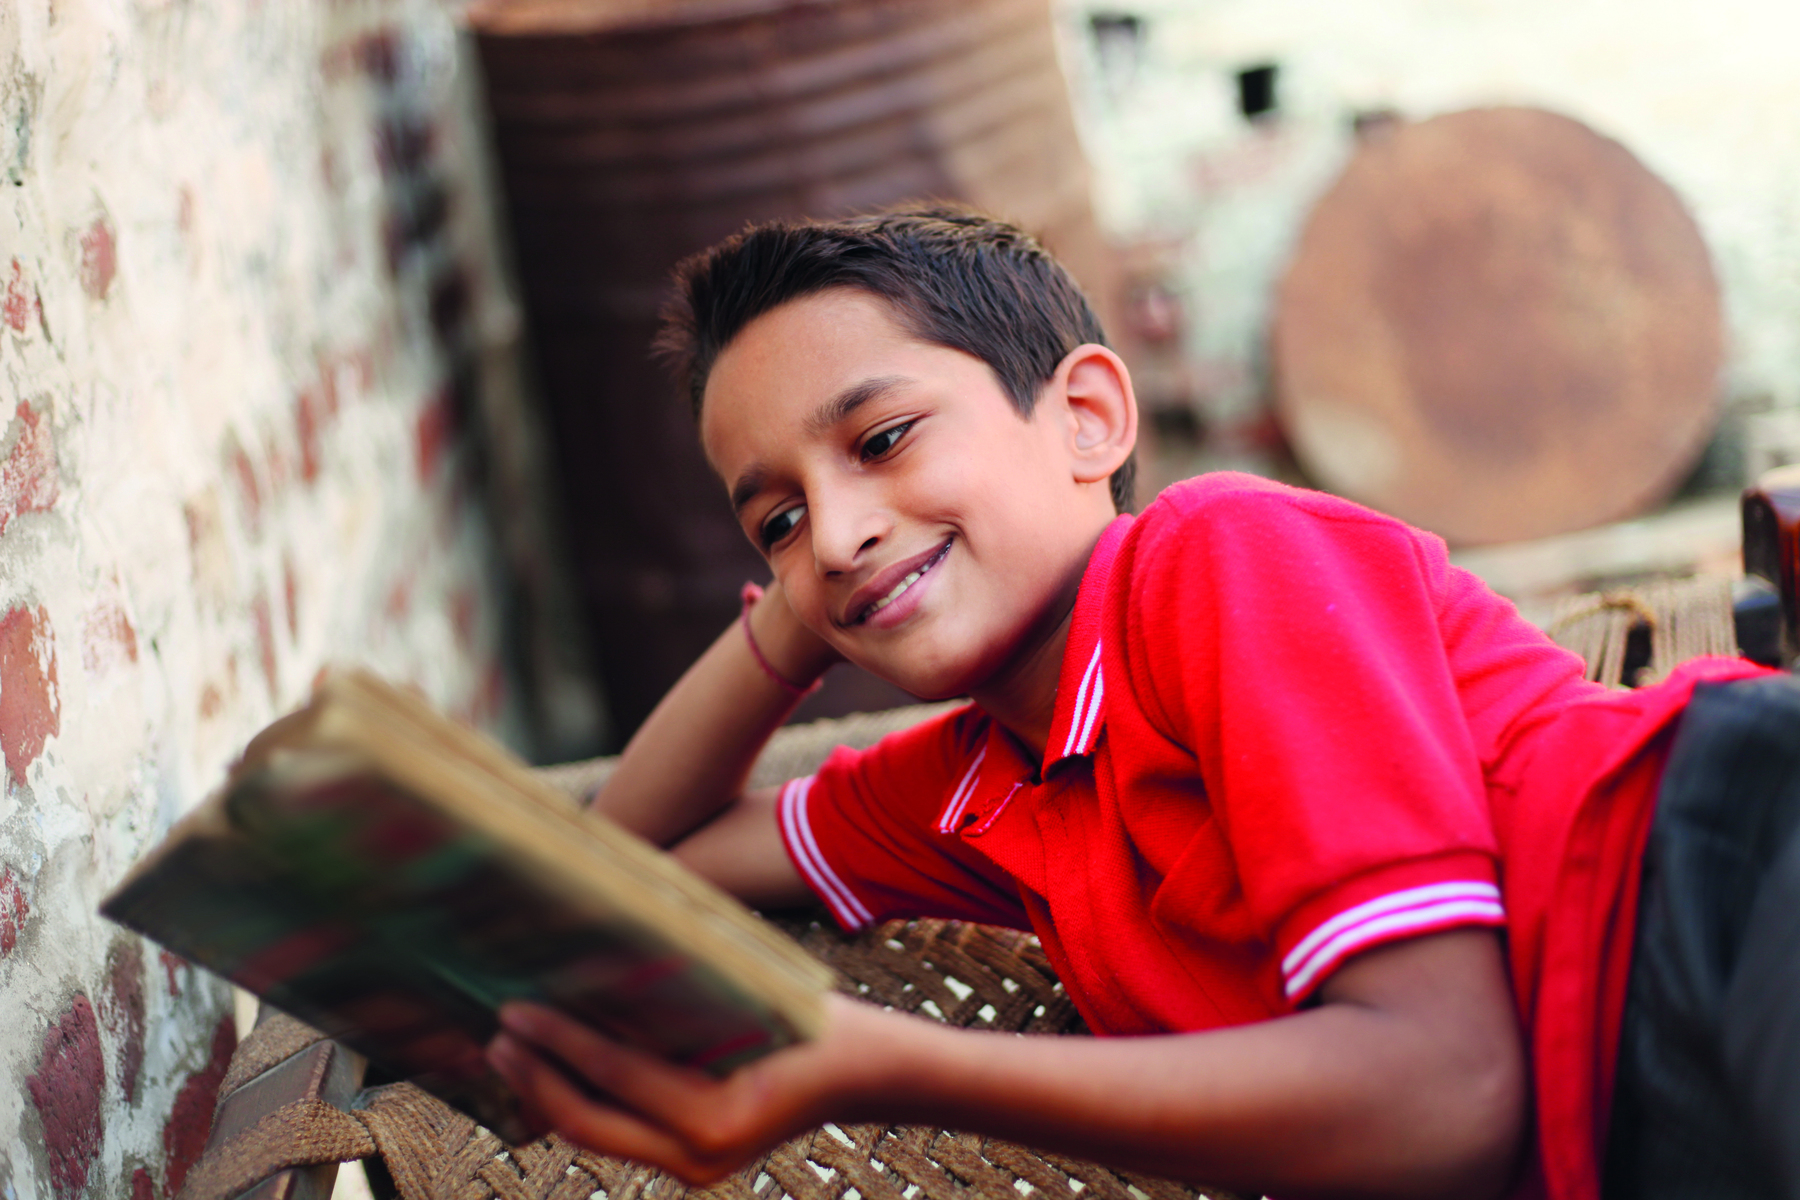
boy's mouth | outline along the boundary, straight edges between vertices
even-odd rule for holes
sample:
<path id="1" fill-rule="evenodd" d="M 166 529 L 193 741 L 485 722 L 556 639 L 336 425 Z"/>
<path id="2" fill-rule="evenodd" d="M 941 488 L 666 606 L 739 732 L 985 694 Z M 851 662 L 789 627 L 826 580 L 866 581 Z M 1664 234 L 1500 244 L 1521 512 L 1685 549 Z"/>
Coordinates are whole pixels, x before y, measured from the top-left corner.
<path id="1" fill-rule="evenodd" d="M 954 539 L 948 539 L 923 562 L 905 575 L 886 593 L 860 609 L 849 624 L 862 625 L 872 616 L 887 607 L 899 598 L 912 586 L 944 559 Z"/>

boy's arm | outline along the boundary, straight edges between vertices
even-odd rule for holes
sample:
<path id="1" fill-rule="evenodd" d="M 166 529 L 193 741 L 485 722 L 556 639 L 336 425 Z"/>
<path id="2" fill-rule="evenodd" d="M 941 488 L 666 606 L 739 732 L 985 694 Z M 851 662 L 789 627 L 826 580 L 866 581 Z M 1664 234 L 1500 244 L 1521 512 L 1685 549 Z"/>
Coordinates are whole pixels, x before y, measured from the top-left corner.
<path id="1" fill-rule="evenodd" d="M 1141 1038 L 1036 1038 L 955 1030 L 833 996 L 828 1030 L 820 1040 L 780 1052 L 719 1082 L 624 1048 L 548 1010 L 512 1005 L 490 1055 L 542 1123 L 591 1148 L 653 1163 L 696 1183 L 720 1179 L 786 1137 L 828 1120 L 906 1122 L 989 1133 L 1051 1150 L 1252 1194 L 1488 1197 L 1501 1194 L 1517 1173 L 1526 1130 L 1525 1066 L 1498 939 L 1490 930 L 1465 929 L 1382 946 L 1344 964 L 1323 987 L 1322 1004 L 1291 1016 L 1217 1031 Z M 553 1057 L 571 1065 L 618 1106 L 598 1102 L 547 1063 Z"/>
<path id="2" fill-rule="evenodd" d="M 734 622 L 664 697 L 628 744 L 615 771 L 592 802 L 593 807 L 654 843 L 672 847 L 676 856 L 723 888 L 753 903 L 795 902 L 811 896 L 782 848 L 772 810 L 773 791 L 744 795 L 744 785 L 757 755 L 800 698 L 771 677 L 758 662 L 740 623 Z M 839 657 L 793 617 L 777 582 L 771 585 L 749 614 L 758 647 L 776 671 L 799 685 L 811 684 Z"/>

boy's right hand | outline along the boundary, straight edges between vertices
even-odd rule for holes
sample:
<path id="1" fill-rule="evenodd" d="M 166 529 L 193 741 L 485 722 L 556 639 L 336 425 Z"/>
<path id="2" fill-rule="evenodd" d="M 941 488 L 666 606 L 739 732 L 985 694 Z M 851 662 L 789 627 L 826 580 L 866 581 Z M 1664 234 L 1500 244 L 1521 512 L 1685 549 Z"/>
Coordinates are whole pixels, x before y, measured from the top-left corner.
<path id="1" fill-rule="evenodd" d="M 758 597 L 744 619 L 734 620 L 668 693 L 632 738 L 611 777 L 590 802 L 594 808 L 653 843 L 671 848 L 691 867 L 752 904 L 794 903 L 811 897 L 782 846 L 775 820 L 774 792 L 745 793 L 750 770 L 770 735 L 788 718 L 804 692 L 840 655 L 798 619 L 777 581 Z"/>
<path id="2" fill-rule="evenodd" d="M 803 688 L 811 686 L 831 666 L 844 660 L 839 652 L 802 622 L 787 602 L 781 582 L 777 579 L 765 588 L 749 613 L 749 623 L 757 646 L 773 668 L 786 680 Z"/>
<path id="3" fill-rule="evenodd" d="M 820 1040 L 795 1044 L 719 1079 L 615 1042 L 553 1009 L 519 1002 L 502 1009 L 503 1030 L 489 1047 L 489 1060 L 519 1095 L 529 1124 L 546 1132 L 552 1129 L 587 1149 L 654 1165 L 697 1187 L 717 1182 L 789 1138 L 834 1117 L 846 1099 L 871 1090 L 870 1065 L 880 1058 L 885 1034 L 922 1024 L 834 994 L 827 996 L 827 1028 Z"/>

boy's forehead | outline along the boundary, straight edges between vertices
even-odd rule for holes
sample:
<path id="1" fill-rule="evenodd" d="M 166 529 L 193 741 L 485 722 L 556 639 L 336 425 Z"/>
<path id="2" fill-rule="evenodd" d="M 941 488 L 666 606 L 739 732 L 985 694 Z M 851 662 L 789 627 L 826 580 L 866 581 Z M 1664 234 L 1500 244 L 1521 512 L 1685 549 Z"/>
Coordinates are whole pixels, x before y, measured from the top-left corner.
<path id="1" fill-rule="evenodd" d="M 916 342 L 902 325 L 894 308 L 886 300 L 861 290 L 837 287 L 784 302 L 751 320 L 718 354 L 708 380 L 704 402 L 710 404 L 720 389 L 721 380 L 734 381 L 745 373 L 772 369 L 787 373 L 803 371 L 813 374 L 835 367 L 841 371 L 851 365 L 859 352 L 871 359 L 906 342 Z"/>
<path id="2" fill-rule="evenodd" d="M 894 376 L 897 361 L 918 357 L 908 351 L 933 348 L 904 330 L 889 302 L 857 289 L 836 288 L 787 302 L 756 317 L 718 354 L 707 380 L 700 412 L 701 437 L 710 459 L 723 448 L 719 439 L 729 439 L 735 426 L 744 421 L 759 422 L 780 410 L 810 408 L 867 379 Z"/>

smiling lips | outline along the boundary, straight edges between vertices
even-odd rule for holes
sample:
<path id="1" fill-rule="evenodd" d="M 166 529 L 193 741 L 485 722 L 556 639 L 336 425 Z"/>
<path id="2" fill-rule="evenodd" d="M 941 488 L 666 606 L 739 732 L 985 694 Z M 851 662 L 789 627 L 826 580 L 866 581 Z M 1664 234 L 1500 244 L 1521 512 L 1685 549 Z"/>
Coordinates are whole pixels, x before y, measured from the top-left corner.
<path id="1" fill-rule="evenodd" d="M 941 547 L 916 569 L 906 575 L 887 593 L 873 602 L 856 615 L 852 623 L 858 625 L 865 623 L 869 618 L 895 601 L 910 587 L 942 561 L 951 546 L 951 540 L 947 540 Z"/>

